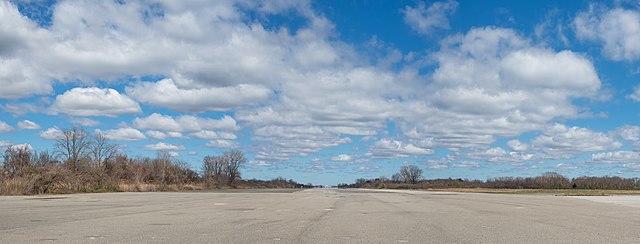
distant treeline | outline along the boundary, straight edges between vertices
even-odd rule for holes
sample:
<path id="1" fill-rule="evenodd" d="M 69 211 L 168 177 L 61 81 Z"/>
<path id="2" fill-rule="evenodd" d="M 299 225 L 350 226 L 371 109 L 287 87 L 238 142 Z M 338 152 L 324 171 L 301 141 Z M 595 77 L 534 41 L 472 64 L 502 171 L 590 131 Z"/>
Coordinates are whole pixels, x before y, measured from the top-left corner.
<path id="1" fill-rule="evenodd" d="M 8 146 L 2 153 L 0 173 L 0 194 L 9 194 L 14 195 L 25 194 L 62 193 L 120 191 L 167 191 L 221 188 L 292 188 L 311 187 L 281 177 L 271 180 L 242 180 L 239 169 L 246 161 L 243 153 L 237 150 L 229 151 L 220 156 L 204 156 L 201 174 L 192 169 L 184 162 L 170 156 L 169 152 L 159 152 L 155 158 L 145 157 L 132 158 L 120 152 L 117 145 L 111 143 L 100 134 L 91 134 L 78 127 L 63 130 L 63 135 L 55 141 L 54 152 L 44 151 L 36 152 L 27 145 Z"/>
<path id="2" fill-rule="evenodd" d="M 416 180 L 413 184 L 410 179 L 406 179 L 400 174 L 394 175 L 391 179 L 384 177 L 373 179 L 357 179 L 355 183 L 349 184 L 339 184 L 338 187 L 345 188 L 367 188 L 390 189 L 434 189 L 457 188 L 481 188 L 524 189 L 586 189 L 621 190 L 640 190 L 640 178 L 623 178 L 615 176 L 584 176 L 570 179 L 556 172 L 548 172 L 539 176 L 533 177 L 503 177 L 491 178 L 485 181 L 480 180 L 460 179 L 428 179 Z"/>

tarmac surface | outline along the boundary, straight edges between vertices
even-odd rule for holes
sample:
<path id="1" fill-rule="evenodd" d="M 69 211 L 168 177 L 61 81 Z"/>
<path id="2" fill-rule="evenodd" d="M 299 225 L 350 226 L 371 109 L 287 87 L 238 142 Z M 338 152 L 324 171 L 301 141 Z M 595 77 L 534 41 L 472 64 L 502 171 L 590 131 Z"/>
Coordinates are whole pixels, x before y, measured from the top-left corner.
<path id="1" fill-rule="evenodd" d="M 0 243 L 640 243 L 640 198 L 582 197 L 461 193 L 413 191 L 391 191 L 315 189 L 294 192 L 270 191 L 152 193 L 108 193 L 36 196 L 0 196 Z"/>

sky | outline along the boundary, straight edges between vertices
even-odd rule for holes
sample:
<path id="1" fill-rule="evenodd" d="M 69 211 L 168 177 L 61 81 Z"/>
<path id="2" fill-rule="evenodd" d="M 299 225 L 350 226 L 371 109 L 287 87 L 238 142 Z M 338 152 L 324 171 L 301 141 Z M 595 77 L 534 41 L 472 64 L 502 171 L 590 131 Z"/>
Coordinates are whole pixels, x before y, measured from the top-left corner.
<path id="1" fill-rule="evenodd" d="M 353 182 L 357 178 L 389 177 L 404 165 L 416 165 L 424 170 L 424 178 L 455 178 L 482 179 L 503 176 L 535 176 L 551 170 L 569 177 L 588 176 L 640 177 L 640 84 L 640 1 L 359 1 L 353 0 L 293 1 L 175 1 L 171 0 L 55 1 L 0 0 L 0 149 L 19 144 L 28 144 L 35 150 L 51 150 L 62 130 L 80 125 L 89 132 L 102 134 L 129 156 L 144 157 L 165 151 L 199 171 L 203 157 L 234 149 L 243 151 L 249 160 L 242 169 L 243 178 L 269 179 L 280 176 L 304 183 L 328 185 Z"/>

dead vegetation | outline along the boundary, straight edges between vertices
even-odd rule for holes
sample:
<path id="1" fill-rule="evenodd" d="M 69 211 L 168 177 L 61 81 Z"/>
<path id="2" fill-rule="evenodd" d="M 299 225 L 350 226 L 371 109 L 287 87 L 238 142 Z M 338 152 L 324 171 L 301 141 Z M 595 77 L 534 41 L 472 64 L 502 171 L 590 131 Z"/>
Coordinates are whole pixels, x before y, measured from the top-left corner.
<path id="1" fill-rule="evenodd" d="M 158 152 L 155 158 L 147 157 L 132 158 L 119 152 L 117 145 L 109 143 L 103 136 L 89 134 L 81 128 L 75 127 L 64 131 L 63 135 L 56 141 L 54 154 L 47 151 L 36 152 L 27 145 L 8 146 L 3 152 L 0 173 L 0 195 L 48 194 L 127 191 L 126 192 L 167 191 L 199 190 L 217 188 L 299 188 L 303 186 L 294 181 L 277 178 L 269 181 L 259 180 L 242 180 L 239 169 L 247 161 L 243 153 L 236 150 L 226 152 L 221 156 L 209 156 L 204 159 L 203 175 L 190 168 L 188 164 L 173 157 L 167 152 Z"/>
<path id="2" fill-rule="evenodd" d="M 640 178 L 623 178 L 615 176 L 583 176 L 570 179 L 556 172 L 548 172 L 539 176 L 531 177 L 500 177 L 487 179 L 486 181 L 479 180 L 459 179 L 433 179 L 407 180 L 402 173 L 407 166 L 403 166 L 399 173 L 395 174 L 389 179 L 385 177 L 381 177 L 374 179 L 357 179 L 355 183 L 349 184 L 339 184 L 338 187 L 345 188 L 401 189 L 445 191 L 464 192 L 525 194 L 544 194 L 574 196 L 612 195 L 633 194 L 640 194 Z"/>

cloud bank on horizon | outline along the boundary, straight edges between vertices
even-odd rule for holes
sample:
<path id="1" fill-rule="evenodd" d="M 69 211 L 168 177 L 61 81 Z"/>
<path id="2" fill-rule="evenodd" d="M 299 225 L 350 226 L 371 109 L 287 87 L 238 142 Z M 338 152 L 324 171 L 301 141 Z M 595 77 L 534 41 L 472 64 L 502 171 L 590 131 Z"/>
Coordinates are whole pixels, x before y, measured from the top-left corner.
<path id="1" fill-rule="evenodd" d="M 159 150 L 167 151 L 198 169 L 202 156 L 239 148 L 251 158 L 244 177 L 271 178 L 279 175 L 326 185 L 391 174 L 404 164 L 414 164 L 426 169 L 426 177 L 482 178 L 504 175 L 533 175 L 552 170 L 568 175 L 618 175 L 632 178 L 640 173 L 640 128 L 638 124 L 640 37 L 640 5 L 633 2 L 559 2 L 551 1 L 494 3 L 490 5 L 473 1 L 398 1 L 377 3 L 336 1 L 75 1 L 13 1 L 0 1 L 0 147 L 28 143 L 37 150 L 49 149 L 62 130 L 78 124 L 115 142 L 130 155 L 150 155 Z"/>

